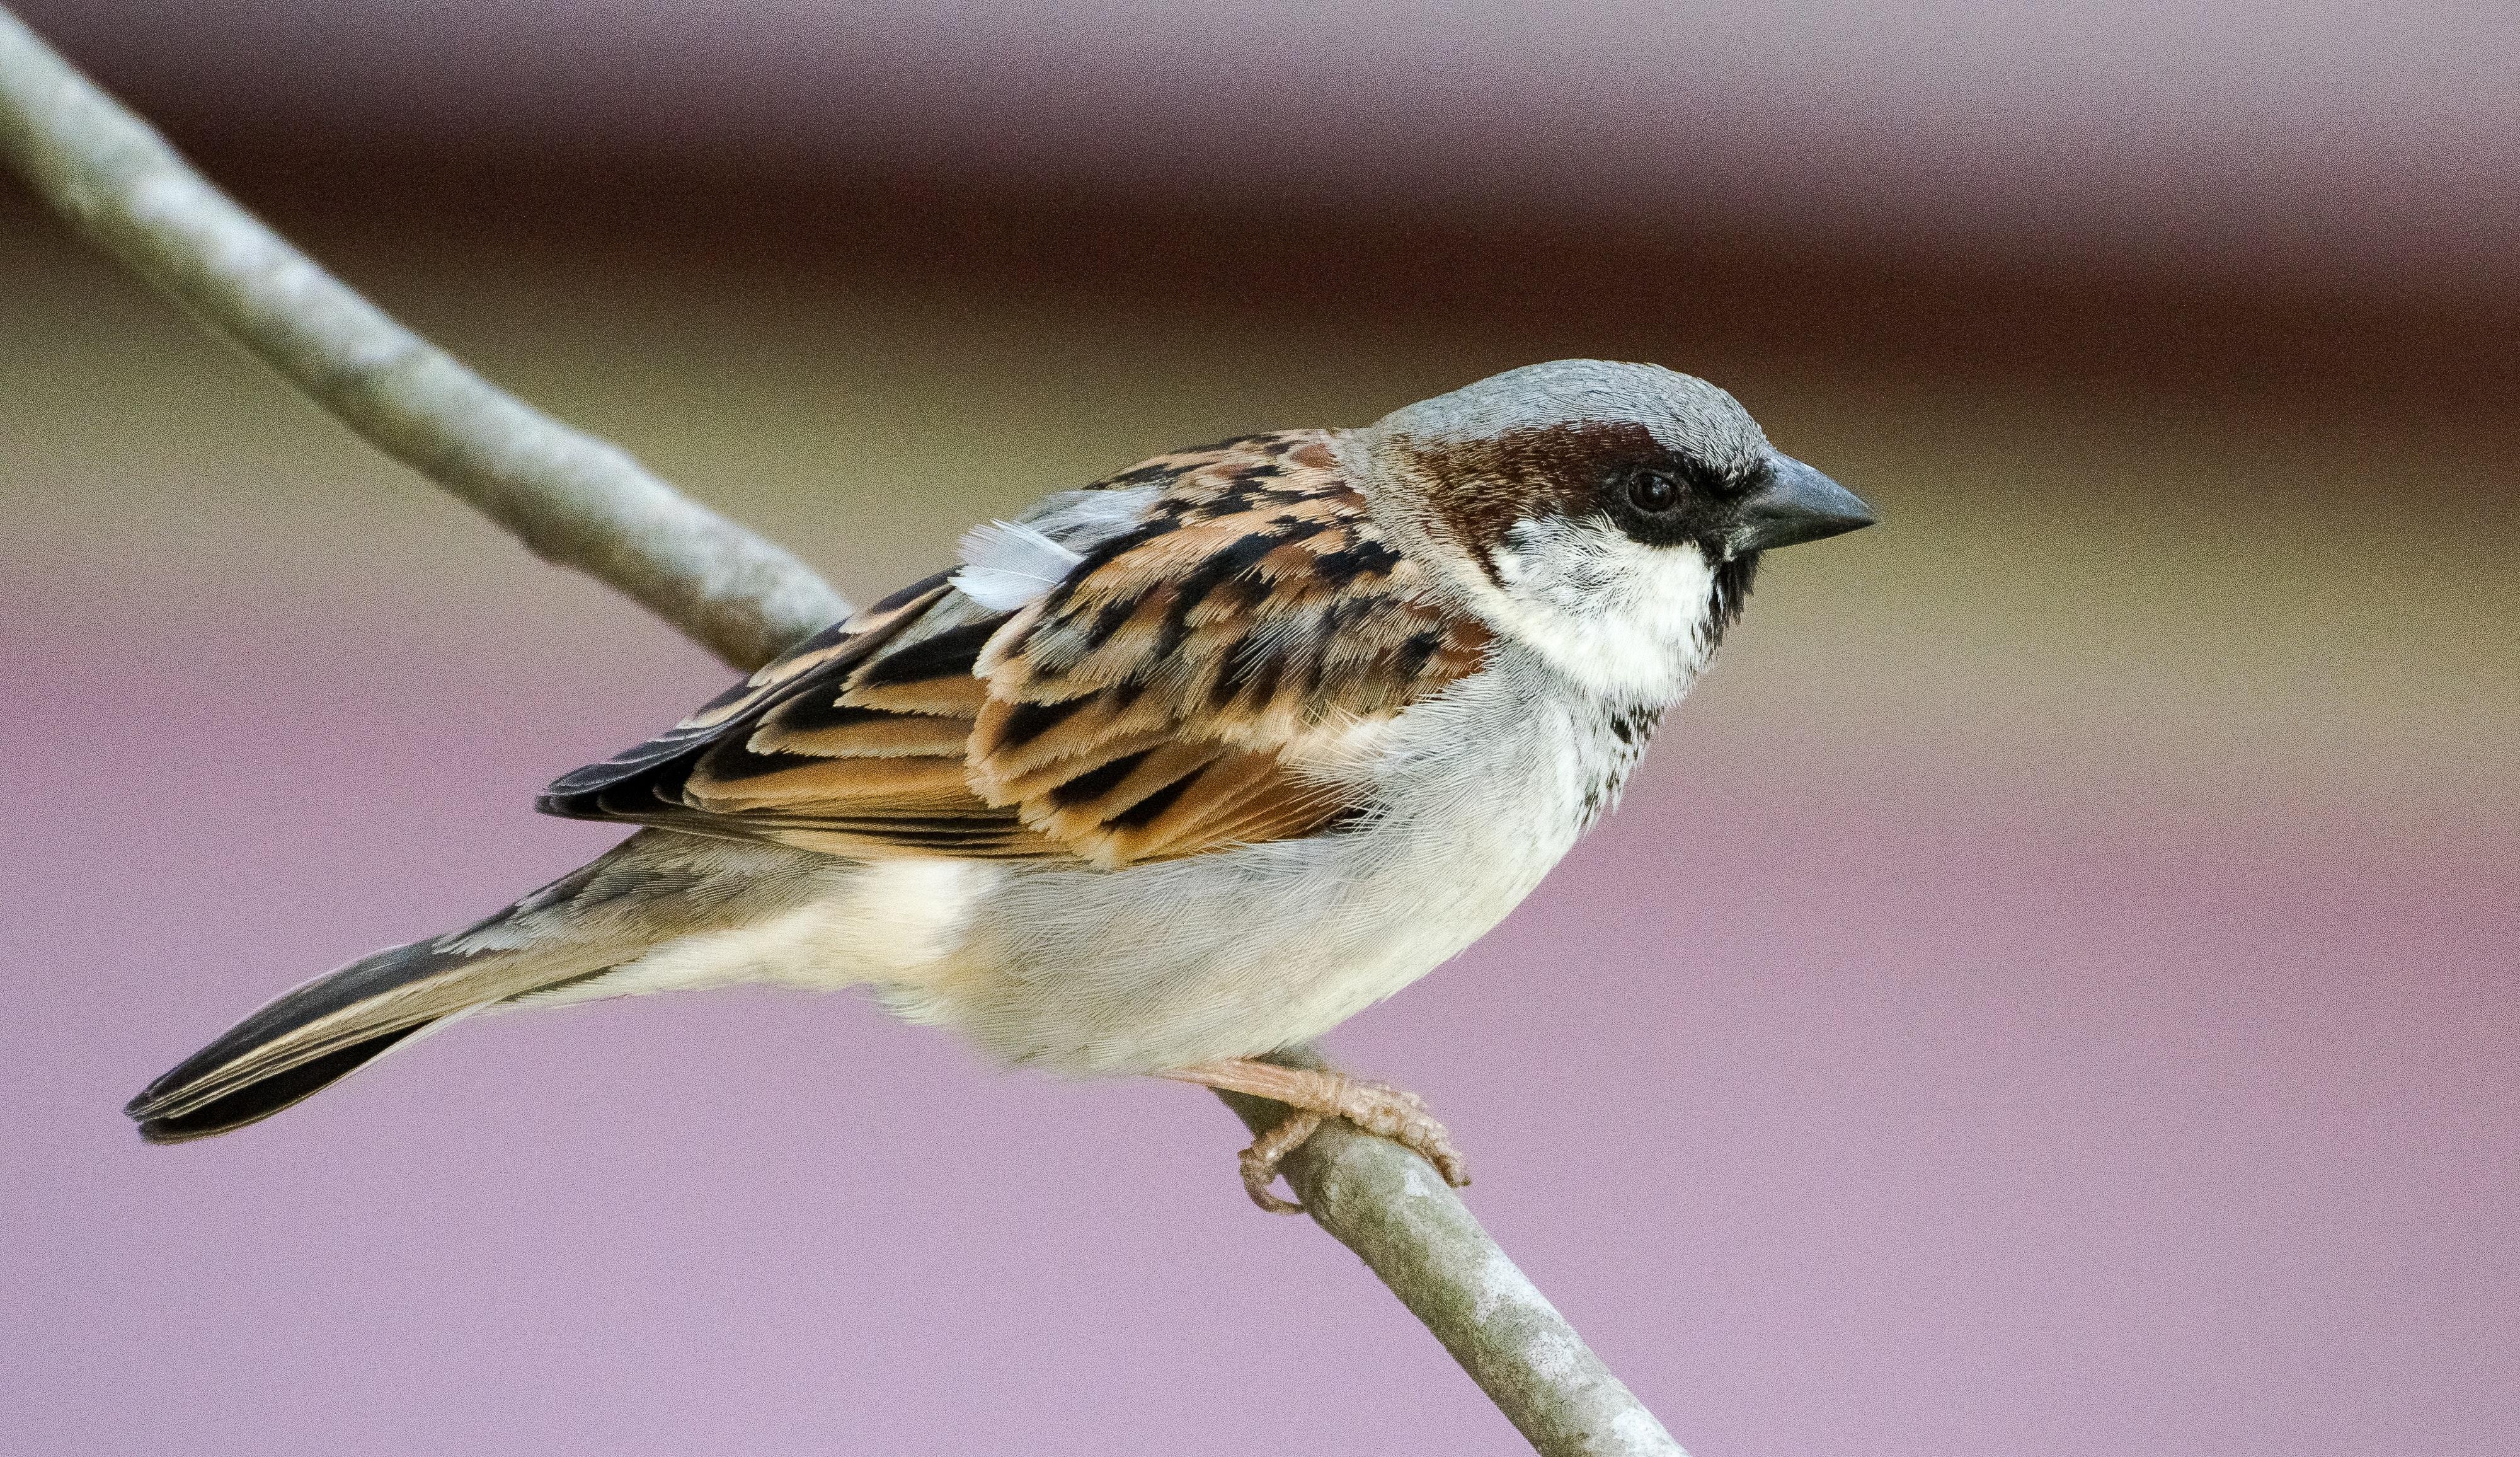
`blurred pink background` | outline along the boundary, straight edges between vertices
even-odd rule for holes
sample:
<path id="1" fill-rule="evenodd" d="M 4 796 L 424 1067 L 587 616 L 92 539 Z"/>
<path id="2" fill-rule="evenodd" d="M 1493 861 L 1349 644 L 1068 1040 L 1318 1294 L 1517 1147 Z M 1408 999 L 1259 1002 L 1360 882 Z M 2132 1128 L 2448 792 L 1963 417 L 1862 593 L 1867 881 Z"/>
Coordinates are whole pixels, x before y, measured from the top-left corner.
<path id="1" fill-rule="evenodd" d="M 1716 673 L 1664 733 L 1628 803 L 1494 936 L 1328 1042 L 1340 1061 L 1425 1092 L 1473 1159 L 1472 1207 L 1606 1359 L 1695 1454 L 2495 1452 L 2520 1407 L 2520 645 L 2516 27 L 2508 7 L 1683 7 L 1469 8 L 1436 16 L 1223 7 L 44 4 L 19 9 L 364 289 L 500 379 L 807 553 L 860 601 L 944 561 L 964 524 L 1173 445 L 1274 425 L 1349 424 L 1506 365 L 1575 352 L 1658 359 L 1733 387 L 1785 446 L 1876 500 L 1885 527 L 1778 556 Z M 610 842 L 526 808 L 543 780 L 671 722 L 727 674 L 633 608 L 540 564 L 364 447 L 0 188 L 0 660 L 7 696 L 6 979 L 0 1447 L 16 1453 L 1513 1451 L 1520 1440 L 1385 1291 L 1310 1225 L 1252 1212 L 1232 1174 L 1240 1129 L 1202 1093 L 1004 1074 L 855 999 L 727 993 L 472 1023 L 233 1139 L 146 1150 L 116 1112 L 135 1088 L 273 992 L 365 951 L 473 918 Z"/>

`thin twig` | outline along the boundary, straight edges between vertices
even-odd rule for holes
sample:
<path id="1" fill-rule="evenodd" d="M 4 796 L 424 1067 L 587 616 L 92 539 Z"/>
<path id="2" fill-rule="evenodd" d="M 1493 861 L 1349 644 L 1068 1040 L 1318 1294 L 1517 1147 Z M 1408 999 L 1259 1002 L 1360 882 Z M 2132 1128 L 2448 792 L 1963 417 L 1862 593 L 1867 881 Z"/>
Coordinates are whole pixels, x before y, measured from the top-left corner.
<path id="1" fill-rule="evenodd" d="M 1327 1120 L 1281 1167 L 1314 1222 L 1354 1252 L 1429 1330 L 1540 1453 L 1638 1457 L 1688 1457 L 1680 1445 L 1505 1252 L 1430 1164 L 1397 1143 L 1365 1134 L 1341 1119 Z M 1240 1094 L 1218 1094 L 1257 1136 L 1290 1112 L 1282 1104 Z M 1269 1059 L 1292 1067 L 1328 1067 L 1314 1050 L 1297 1047 Z"/>
<path id="2" fill-rule="evenodd" d="M 846 603 L 792 555 L 681 495 L 615 446 L 561 425 L 499 389 L 400 326 L 260 224 L 192 169 L 148 125 L 104 94 L 0 6 L 0 151 L 75 230 L 187 307 L 210 333 L 243 344 L 364 437 L 508 527 L 539 555 L 611 584 L 735 665 L 747 669 L 847 613 Z M 1686 1454 L 1487 1235 L 1459 1199 L 1418 1156 L 1333 1119 L 1284 1165 L 1316 1223 L 1353 1250 L 1429 1329 L 1542 1454 Z M 1257 1133 L 1289 1112 L 1267 1100 L 1222 1095 Z M 1309 1049 L 1282 1055 L 1295 1066 L 1321 1066 Z"/>
<path id="3" fill-rule="evenodd" d="M 288 244 L 197 173 L 152 128 L 86 79 L 3 8 L 0 12 L 0 152 L 76 231 L 191 311 L 211 332 L 251 351 L 363 437 L 498 522 L 539 556 L 608 582 L 729 661 L 749 667 L 848 613 L 847 603 L 792 555 L 693 501 L 643 469 L 624 449 L 554 422 L 418 338 Z"/>

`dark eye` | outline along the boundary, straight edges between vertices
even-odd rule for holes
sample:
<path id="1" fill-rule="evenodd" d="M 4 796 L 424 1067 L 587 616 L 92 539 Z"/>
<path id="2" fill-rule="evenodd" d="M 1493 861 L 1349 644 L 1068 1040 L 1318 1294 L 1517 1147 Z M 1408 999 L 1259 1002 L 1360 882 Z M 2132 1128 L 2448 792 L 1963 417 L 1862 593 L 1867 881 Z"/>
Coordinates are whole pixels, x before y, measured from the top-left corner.
<path id="1" fill-rule="evenodd" d="M 1630 503 L 1643 513 L 1659 513 L 1668 511 L 1679 503 L 1681 493 L 1680 484 L 1671 473 L 1657 468 L 1640 468 L 1628 477 L 1626 490 Z"/>

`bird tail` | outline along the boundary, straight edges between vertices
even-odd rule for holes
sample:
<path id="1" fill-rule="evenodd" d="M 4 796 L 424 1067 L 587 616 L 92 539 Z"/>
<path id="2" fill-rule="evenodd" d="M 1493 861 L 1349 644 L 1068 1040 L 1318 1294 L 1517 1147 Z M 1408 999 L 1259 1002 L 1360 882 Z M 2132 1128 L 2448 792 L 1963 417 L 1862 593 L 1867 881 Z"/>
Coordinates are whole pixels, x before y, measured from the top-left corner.
<path id="1" fill-rule="evenodd" d="M 487 958 L 439 949 L 434 941 L 388 948 L 296 988 L 270 1003 L 148 1086 L 125 1109 L 149 1143 L 175 1143 L 230 1131 L 280 1112 L 359 1069 L 394 1047 L 468 1010 L 469 998 L 447 996 L 461 976 Z"/>
<path id="2" fill-rule="evenodd" d="M 469 929 L 378 952 L 284 994 L 153 1082 L 124 1109 L 149 1143 L 174 1143 L 225 1133 L 289 1108 L 391 1051 L 472 1011 L 522 1000 L 562 1000 L 572 983 L 589 981 L 676 936 L 714 929 L 745 914 L 774 878 L 745 874 L 762 867 L 710 864 L 753 852 L 794 858 L 798 853 L 646 830 L 599 859 Z"/>

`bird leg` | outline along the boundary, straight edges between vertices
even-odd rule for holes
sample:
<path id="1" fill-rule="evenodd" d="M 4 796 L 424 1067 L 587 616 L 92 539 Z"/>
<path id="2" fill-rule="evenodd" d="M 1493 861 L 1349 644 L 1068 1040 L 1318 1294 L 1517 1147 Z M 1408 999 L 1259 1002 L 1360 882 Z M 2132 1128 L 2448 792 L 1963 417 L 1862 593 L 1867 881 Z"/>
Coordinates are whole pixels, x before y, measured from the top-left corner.
<path id="1" fill-rule="evenodd" d="M 1279 1213 L 1298 1213 L 1302 1206 L 1276 1196 L 1271 1189 L 1284 1159 L 1305 1143 L 1326 1118 L 1342 1117 L 1367 1133 L 1396 1141 L 1427 1160 L 1453 1187 L 1467 1186 L 1469 1179 L 1463 1161 L 1421 1099 L 1405 1090 L 1328 1070 L 1290 1068 L 1252 1059 L 1231 1059 L 1165 1071 L 1166 1077 L 1277 1101 L 1295 1110 L 1243 1150 L 1238 1159 L 1246 1190 L 1260 1208 Z"/>

